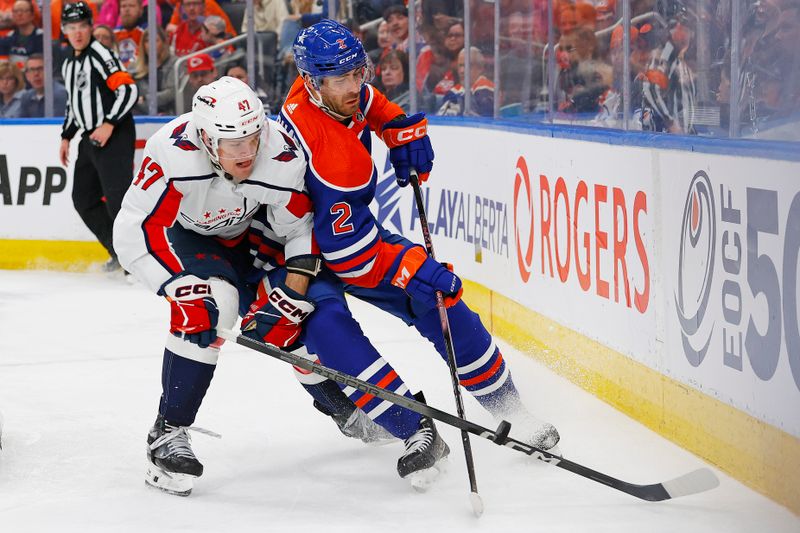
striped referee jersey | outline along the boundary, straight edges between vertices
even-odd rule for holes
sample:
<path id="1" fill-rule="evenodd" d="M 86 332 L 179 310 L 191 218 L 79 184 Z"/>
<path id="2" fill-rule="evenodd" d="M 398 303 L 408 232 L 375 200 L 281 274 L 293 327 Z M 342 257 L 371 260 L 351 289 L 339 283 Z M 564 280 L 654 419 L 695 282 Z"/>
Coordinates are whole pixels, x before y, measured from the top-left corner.
<path id="1" fill-rule="evenodd" d="M 93 37 L 88 47 L 78 54 L 69 56 L 62 65 L 62 74 L 68 94 L 65 120 L 62 127 L 62 138 L 72 139 L 80 128 L 90 133 L 104 122 L 116 125 L 129 114 L 138 97 L 138 90 L 132 77 L 124 68 L 116 54 L 105 47 Z"/>

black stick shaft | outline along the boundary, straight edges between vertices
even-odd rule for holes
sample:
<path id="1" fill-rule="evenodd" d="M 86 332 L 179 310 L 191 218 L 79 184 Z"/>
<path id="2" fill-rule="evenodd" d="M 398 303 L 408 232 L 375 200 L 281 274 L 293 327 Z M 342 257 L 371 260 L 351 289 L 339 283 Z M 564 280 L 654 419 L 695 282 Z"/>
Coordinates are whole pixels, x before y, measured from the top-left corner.
<path id="1" fill-rule="evenodd" d="M 457 365 L 451 331 L 442 292 L 436 290 L 436 299 L 447 355 L 448 363 L 458 417 L 465 419 L 465 412 L 457 374 Z M 412 171 L 411 180 L 425 245 L 429 256 L 435 260 L 434 251 L 421 191 L 416 172 Z M 478 493 L 473 456 L 468 432 L 462 429 L 461 434 L 465 456 L 471 492 Z"/>
<path id="2" fill-rule="evenodd" d="M 300 356 L 281 350 L 276 347 L 224 330 L 218 329 L 218 335 L 227 340 L 345 385 L 359 390 L 454 427 L 513 450 L 529 455 L 537 459 L 609 487 L 646 501 L 660 501 L 705 491 L 716 487 L 718 482 L 710 471 L 701 482 L 686 483 L 679 491 L 674 486 L 704 470 L 696 471 L 667 482 L 644 485 L 629 483 L 512 438 L 507 437 L 510 425 L 503 421 L 496 432 L 472 422 L 377 386 L 340 371 L 312 362 Z"/>

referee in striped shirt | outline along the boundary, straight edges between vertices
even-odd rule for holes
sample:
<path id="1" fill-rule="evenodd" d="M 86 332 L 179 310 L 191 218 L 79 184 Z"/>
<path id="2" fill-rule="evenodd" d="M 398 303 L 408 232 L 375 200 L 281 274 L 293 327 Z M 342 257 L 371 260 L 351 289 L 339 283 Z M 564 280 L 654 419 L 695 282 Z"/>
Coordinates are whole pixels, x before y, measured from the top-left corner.
<path id="1" fill-rule="evenodd" d="M 135 144 L 135 128 L 131 110 L 137 100 L 138 92 L 133 78 L 125 70 L 116 53 L 106 48 L 92 36 L 92 12 L 87 4 L 82 1 L 64 6 L 61 19 L 62 29 L 74 52 L 63 62 L 62 71 L 68 95 L 66 114 L 61 133 L 60 158 L 62 164 L 67 167 L 70 141 L 79 130 L 83 130 L 74 169 L 72 199 L 76 210 L 86 225 L 110 254 L 111 258 L 104 266 L 104 270 L 113 271 L 120 268 L 112 243 L 113 222 L 120 208 L 123 197 L 132 179 Z"/>

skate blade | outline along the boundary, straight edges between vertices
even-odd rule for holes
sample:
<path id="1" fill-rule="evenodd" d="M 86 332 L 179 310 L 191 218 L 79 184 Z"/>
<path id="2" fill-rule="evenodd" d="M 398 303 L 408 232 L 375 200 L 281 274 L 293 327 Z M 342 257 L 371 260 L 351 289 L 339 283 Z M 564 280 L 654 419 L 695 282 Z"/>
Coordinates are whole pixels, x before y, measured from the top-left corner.
<path id="1" fill-rule="evenodd" d="M 145 483 L 150 486 L 171 494 L 185 497 L 191 494 L 193 487 L 193 479 L 196 477 L 185 474 L 166 472 L 154 465 L 149 464 L 146 472 Z"/>
<path id="2" fill-rule="evenodd" d="M 409 481 L 412 487 L 416 492 L 423 493 L 427 491 L 434 483 L 439 476 L 445 474 L 449 468 L 449 462 L 446 457 L 437 462 L 435 465 L 429 468 L 413 472 L 404 478 Z"/>

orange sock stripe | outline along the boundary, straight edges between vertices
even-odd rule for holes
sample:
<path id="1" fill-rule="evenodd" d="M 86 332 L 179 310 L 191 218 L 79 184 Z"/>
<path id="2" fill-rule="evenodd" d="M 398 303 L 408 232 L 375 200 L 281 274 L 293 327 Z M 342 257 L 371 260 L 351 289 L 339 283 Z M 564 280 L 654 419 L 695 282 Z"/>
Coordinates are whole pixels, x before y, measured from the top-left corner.
<path id="1" fill-rule="evenodd" d="M 385 386 L 389 384 L 396 379 L 398 375 L 397 375 L 396 371 L 392 369 L 386 376 L 379 381 L 376 385 L 381 388 L 385 388 Z M 354 403 L 357 407 L 361 408 L 374 398 L 374 395 L 366 393 Z"/>
<path id="2" fill-rule="evenodd" d="M 498 370 L 502 364 L 503 360 L 502 355 L 498 355 L 496 362 L 485 372 L 479 375 L 469 379 L 465 380 L 460 380 L 461 385 L 466 386 L 474 385 L 492 377 Z"/>

